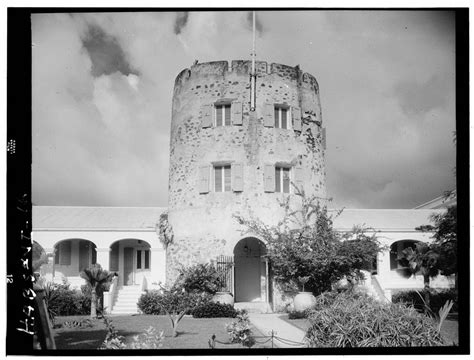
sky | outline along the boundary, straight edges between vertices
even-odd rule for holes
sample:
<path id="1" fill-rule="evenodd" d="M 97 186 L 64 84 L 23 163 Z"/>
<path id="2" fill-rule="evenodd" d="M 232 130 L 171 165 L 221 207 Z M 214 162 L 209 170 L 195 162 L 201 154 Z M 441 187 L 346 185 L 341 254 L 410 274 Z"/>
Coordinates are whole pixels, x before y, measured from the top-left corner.
<path id="1" fill-rule="evenodd" d="M 171 103 L 174 80 L 180 71 L 191 66 L 195 60 L 202 62 L 221 60 L 249 59 L 252 45 L 251 18 L 248 12 L 153 12 L 38 14 L 32 15 L 32 199 L 34 205 L 115 206 L 167 206 Z M 257 12 L 257 59 L 300 67 L 318 79 L 324 124 L 327 130 L 326 168 L 328 196 L 332 198 L 332 207 L 361 208 L 411 208 L 439 196 L 455 187 L 455 30 L 454 14 L 450 12 L 408 11 L 261 11 Z"/>

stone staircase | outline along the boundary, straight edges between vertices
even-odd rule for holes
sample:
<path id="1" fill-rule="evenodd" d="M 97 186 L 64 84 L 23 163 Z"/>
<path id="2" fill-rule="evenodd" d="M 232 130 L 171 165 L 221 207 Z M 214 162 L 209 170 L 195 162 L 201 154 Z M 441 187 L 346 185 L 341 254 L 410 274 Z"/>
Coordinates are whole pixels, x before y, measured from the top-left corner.
<path id="1" fill-rule="evenodd" d="M 244 309 L 248 311 L 248 313 L 271 313 L 273 312 L 269 303 L 265 302 L 236 302 L 238 303 L 234 303 L 234 308 L 238 310 L 240 310 Z"/>
<path id="2" fill-rule="evenodd" d="M 134 285 L 130 286 L 124 286 L 117 290 L 114 303 L 112 307 L 111 314 L 115 315 L 118 314 L 134 314 L 138 313 L 137 303 L 140 297 L 143 293 L 140 285 Z"/>

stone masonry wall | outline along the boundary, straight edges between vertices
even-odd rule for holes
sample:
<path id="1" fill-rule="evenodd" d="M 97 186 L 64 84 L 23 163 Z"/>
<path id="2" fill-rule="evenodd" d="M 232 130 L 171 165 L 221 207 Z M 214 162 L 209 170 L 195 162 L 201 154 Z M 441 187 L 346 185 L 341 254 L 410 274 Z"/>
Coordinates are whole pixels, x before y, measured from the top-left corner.
<path id="1" fill-rule="evenodd" d="M 322 134 L 322 122 L 318 83 L 312 75 L 303 72 L 297 67 L 258 61 L 256 65 L 257 73 L 257 99 L 255 112 L 250 112 L 250 61 L 217 61 L 203 64 L 196 64 L 180 73 L 176 78 L 173 98 L 170 151 L 169 196 L 169 220 L 174 232 L 174 242 L 167 248 L 167 281 L 174 281 L 178 266 L 208 261 L 220 255 L 232 255 L 236 243 L 246 236 L 233 217 L 237 213 L 245 215 L 251 211 L 267 223 L 276 223 L 281 215 L 278 201 L 293 195 L 264 192 L 264 165 L 278 163 L 302 167 L 303 181 L 305 193 L 326 197 L 326 180 Z M 223 163 L 243 163 L 243 192 L 211 192 L 204 194 L 199 193 L 199 166 Z M 219 100 L 243 102 L 242 125 L 202 128 L 202 105 L 214 103 Z M 302 120 L 301 132 L 264 126 L 264 104 L 267 102 L 301 108 Z"/>

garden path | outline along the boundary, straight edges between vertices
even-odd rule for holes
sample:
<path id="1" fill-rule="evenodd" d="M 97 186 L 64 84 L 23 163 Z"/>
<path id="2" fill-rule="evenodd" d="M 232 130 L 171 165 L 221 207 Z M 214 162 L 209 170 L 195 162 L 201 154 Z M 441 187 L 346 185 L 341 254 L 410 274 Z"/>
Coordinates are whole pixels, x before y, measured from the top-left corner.
<path id="1" fill-rule="evenodd" d="M 279 314 L 271 314 L 249 313 L 249 319 L 252 323 L 260 332 L 266 336 L 270 336 L 273 329 L 274 333 L 274 346 L 281 348 L 296 348 L 307 347 L 301 343 L 304 343 L 305 332 L 297 327 L 292 325 L 285 321 L 279 318 Z M 260 341 L 263 339 L 258 339 L 256 340 Z"/>

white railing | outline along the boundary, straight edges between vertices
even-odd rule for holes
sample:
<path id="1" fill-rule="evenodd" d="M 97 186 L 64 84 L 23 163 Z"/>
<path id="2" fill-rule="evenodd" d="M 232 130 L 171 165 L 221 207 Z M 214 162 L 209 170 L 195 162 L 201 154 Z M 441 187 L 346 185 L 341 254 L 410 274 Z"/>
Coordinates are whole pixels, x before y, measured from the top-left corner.
<path id="1" fill-rule="evenodd" d="M 104 302 L 103 306 L 104 308 L 104 312 L 111 313 L 114 304 L 115 294 L 117 290 L 118 276 L 115 276 L 111 284 L 108 292 L 104 292 Z"/>
<path id="2" fill-rule="evenodd" d="M 148 287 L 147 280 L 146 276 L 143 276 L 141 281 L 141 285 L 140 288 L 143 293 Z"/>
<path id="3" fill-rule="evenodd" d="M 386 302 L 391 302 L 391 294 L 390 290 L 384 291 L 380 284 L 379 280 L 377 276 L 378 275 L 372 275 L 371 278 L 371 284 L 373 288 L 377 293 L 381 301 Z"/>

